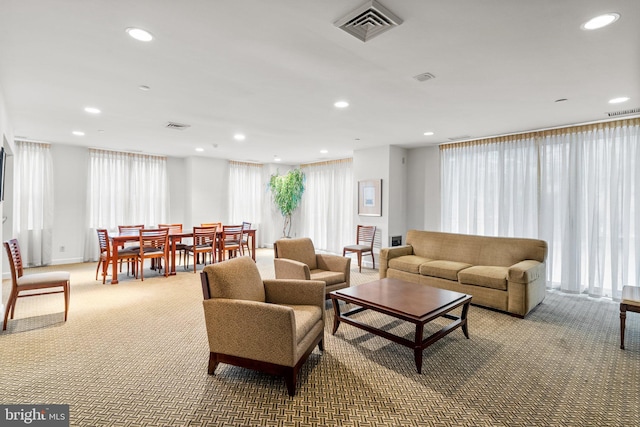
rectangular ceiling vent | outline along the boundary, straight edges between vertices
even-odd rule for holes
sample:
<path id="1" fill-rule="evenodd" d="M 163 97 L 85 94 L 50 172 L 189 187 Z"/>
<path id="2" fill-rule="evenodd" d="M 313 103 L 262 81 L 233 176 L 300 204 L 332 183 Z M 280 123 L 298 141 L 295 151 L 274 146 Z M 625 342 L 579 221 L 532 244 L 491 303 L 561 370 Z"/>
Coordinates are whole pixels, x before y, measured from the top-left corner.
<path id="1" fill-rule="evenodd" d="M 184 130 L 190 127 L 191 127 L 191 125 L 178 123 L 176 122 L 168 122 L 168 125 L 167 123 L 166 128 L 178 130 Z"/>
<path id="2" fill-rule="evenodd" d="M 375 0 L 371 0 L 352 11 L 344 17 L 334 22 L 334 25 L 340 28 L 364 42 L 365 42 L 382 33 L 401 24 L 403 21 L 385 7 Z"/>
<path id="3" fill-rule="evenodd" d="M 620 110 L 622 111 L 612 112 L 607 112 L 608 117 L 616 117 L 630 115 L 635 114 L 639 114 L 640 112 L 640 108 L 633 108 L 635 109 Z"/>
<path id="4" fill-rule="evenodd" d="M 435 75 L 432 74 L 427 72 L 413 77 L 415 79 L 421 82 L 429 80 L 435 78 Z"/>
<path id="5" fill-rule="evenodd" d="M 458 141 L 471 139 L 472 137 L 468 135 L 466 135 L 462 136 L 452 137 L 448 138 L 448 140 L 453 142 L 454 141 Z"/>

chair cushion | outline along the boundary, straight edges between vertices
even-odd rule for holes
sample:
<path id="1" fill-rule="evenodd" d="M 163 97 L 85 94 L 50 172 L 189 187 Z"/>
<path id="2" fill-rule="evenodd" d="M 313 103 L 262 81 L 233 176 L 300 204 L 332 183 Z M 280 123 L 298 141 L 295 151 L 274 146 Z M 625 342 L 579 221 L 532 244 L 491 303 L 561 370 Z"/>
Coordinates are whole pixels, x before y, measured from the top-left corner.
<path id="1" fill-rule="evenodd" d="M 285 305 L 292 308 L 294 312 L 295 323 L 296 327 L 296 340 L 299 344 L 303 339 L 322 318 L 322 310 L 319 306 L 307 305 L 295 305 L 279 304 L 281 305 Z"/>
<path id="2" fill-rule="evenodd" d="M 17 286 L 34 285 L 36 284 L 59 283 L 65 282 L 70 280 L 70 273 L 65 271 L 55 271 L 53 272 L 48 272 L 32 274 L 24 275 L 17 279 Z"/>
<path id="3" fill-rule="evenodd" d="M 261 302 L 265 302 L 265 295 L 264 286 L 257 267 L 254 261 L 249 257 L 239 257 L 222 262 L 205 266 L 204 271 L 208 277 L 211 298 L 221 298 L 247 300 Z"/>
<path id="4" fill-rule="evenodd" d="M 417 256 L 413 255 L 406 255 L 390 259 L 388 264 L 390 268 L 396 269 L 402 271 L 417 274 L 419 274 L 419 266 L 426 262 L 431 261 L 430 259 Z"/>
<path id="5" fill-rule="evenodd" d="M 507 290 L 507 276 L 509 269 L 508 267 L 492 266 L 475 266 L 464 269 L 458 273 L 459 283 L 464 284 L 473 285 L 490 288 L 501 290 Z"/>
<path id="6" fill-rule="evenodd" d="M 451 280 L 458 281 L 458 272 L 464 269 L 471 267 L 471 265 L 466 263 L 442 260 L 436 260 L 434 261 L 429 261 L 421 265 L 420 266 L 419 271 L 421 275 L 436 277 Z"/>
<path id="7" fill-rule="evenodd" d="M 341 283 L 346 281 L 344 273 L 317 269 L 310 271 L 310 280 L 315 280 L 324 281 L 326 286 L 329 286 L 334 284 Z"/>
<path id="8" fill-rule="evenodd" d="M 277 256 L 280 258 L 292 259 L 308 265 L 310 270 L 317 269 L 317 263 L 315 251 L 312 240 L 308 238 L 298 238 L 294 239 L 281 239 L 276 242 L 277 246 Z"/>
<path id="9" fill-rule="evenodd" d="M 371 250 L 371 246 L 367 245 L 348 245 L 350 246 L 345 246 L 344 249 L 348 251 L 369 251 Z"/>
<path id="10" fill-rule="evenodd" d="M 640 287 L 636 286 L 630 286 L 626 285 L 628 286 L 623 286 L 621 303 L 636 306 L 640 306 Z"/>

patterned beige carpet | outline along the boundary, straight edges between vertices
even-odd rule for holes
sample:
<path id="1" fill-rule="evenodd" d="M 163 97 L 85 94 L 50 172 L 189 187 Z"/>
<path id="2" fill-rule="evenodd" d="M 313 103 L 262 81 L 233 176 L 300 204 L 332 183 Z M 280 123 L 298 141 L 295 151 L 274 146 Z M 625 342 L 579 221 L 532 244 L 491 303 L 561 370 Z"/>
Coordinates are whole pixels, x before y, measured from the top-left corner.
<path id="1" fill-rule="evenodd" d="M 201 304 L 202 296 L 198 274 L 182 272 L 171 278 L 157 277 L 154 272 L 145 273 L 145 282 L 128 278 L 113 287 L 94 280 L 95 264 L 63 266 L 72 272 L 72 295 L 68 322 L 62 322 L 62 295 L 20 299 L 15 318 L 0 336 L 0 404 L 70 404 L 72 426 L 463 426 L 629 426 L 640 420 L 640 315 L 628 314 L 626 350 L 619 350 L 618 303 L 550 292 L 543 303 L 524 320 L 473 306 L 469 314 L 469 341 L 457 330 L 424 351 L 423 375 L 417 374 L 411 350 L 344 324 L 333 337 L 331 333 L 333 314 L 329 303 L 324 354 L 315 349 L 301 373 L 296 397 L 289 398 L 283 379 L 222 364 L 214 377 L 206 374 L 208 351 Z M 379 314 L 364 312 L 360 318 L 410 338 L 413 333 L 411 326 Z M 273 278 L 272 251 L 260 250 L 258 264 L 264 278 Z M 360 284 L 377 278 L 377 271 L 365 268 L 361 274 L 352 267 L 352 283 Z M 10 283 L 4 281 L 5 297 Z"/>

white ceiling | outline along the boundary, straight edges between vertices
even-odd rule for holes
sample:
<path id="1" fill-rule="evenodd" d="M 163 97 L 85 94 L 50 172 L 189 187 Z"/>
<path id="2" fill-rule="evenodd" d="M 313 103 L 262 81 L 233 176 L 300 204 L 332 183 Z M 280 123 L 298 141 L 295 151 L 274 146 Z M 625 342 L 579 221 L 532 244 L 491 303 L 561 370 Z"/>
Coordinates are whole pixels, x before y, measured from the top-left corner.
<path id="1" fill-rule="evenodd" d="M 606 112 L 640 107 L 640 0 L 380 0 L 405 22 L 365 43 L 335 27 L 334 22 L 362 4 L 365 0 L 182 0 L 0 0 L 0 86 L 16 138 L 178 156 L 204 156 L 269 163 L 278 155 L 286 165 L 352 156 L 353 150 L 386 145 L 413 147 L 442 143 L 463 135 L 475 138 L 608 119 Z M 583 22 L 605 12 L 620 12 L 621 18 L 612 26 L 589 32 L 579 29 Z M 156 37 L 151 43 L 140 43 L 125 34 L 126 27 L 143 27 Z M 169 121 L 192 125 L 184 131 L 164 128 Z M 632 97 L 626 104 L 609 105 L 607 100 L 620 96 Z M 436 78 L 422 83 L 412 77 L 429 71 Z M 103 113 L 93 117 L 82 110 L 86 106 L 99 107 Z M 341 111 L 332 106 L 339 99 L 349 100 L 350 107 Z M 247 135 L 245 142 L 235 142 L 232 137 L 238 131 Z M 85 137 L 72 136 L 73 129 L 85 131 Z M 150 91 L 138 90 L 139 85 L 149 85 Z M 206 150 L 196 154 L 196 146 Z"/>

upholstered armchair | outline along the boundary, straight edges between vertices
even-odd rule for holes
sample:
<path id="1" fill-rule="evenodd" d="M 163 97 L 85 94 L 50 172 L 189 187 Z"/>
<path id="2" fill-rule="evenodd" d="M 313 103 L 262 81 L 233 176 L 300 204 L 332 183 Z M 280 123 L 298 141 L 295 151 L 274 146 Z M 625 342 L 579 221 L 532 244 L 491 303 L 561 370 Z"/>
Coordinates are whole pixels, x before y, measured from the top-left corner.
<path id="1" fill-rule="evenodd" d="M 313 243 L 310 238 L 296 238 L 294 239 L 280 239 L 274 243 L 274 257 L 275 275 L 277 279 L 290 279 L 319 280 L 325 282 L 327 298 L 329 293 L 334 290 L 350 287 L 350 266 L 351 258 L 328 254 L 316 254 Z"/>
<path id="2" fill-rule="evenodd" d="M 262 280 L 255 262 L 249 257 L 239 257 L 230 260 L 206 266 L 201 274 L 204 303 L 204 312 L 210 350 L 208 373 L 213 375 L 219 363 L 226 363 L 275 375 L 284 376 L 289 395 L 294 396 L 298 372 L 317 344 L 322 352 L 325 317 L 324 303 L 325 286 L 323 281 L 281 280 Z"/>

